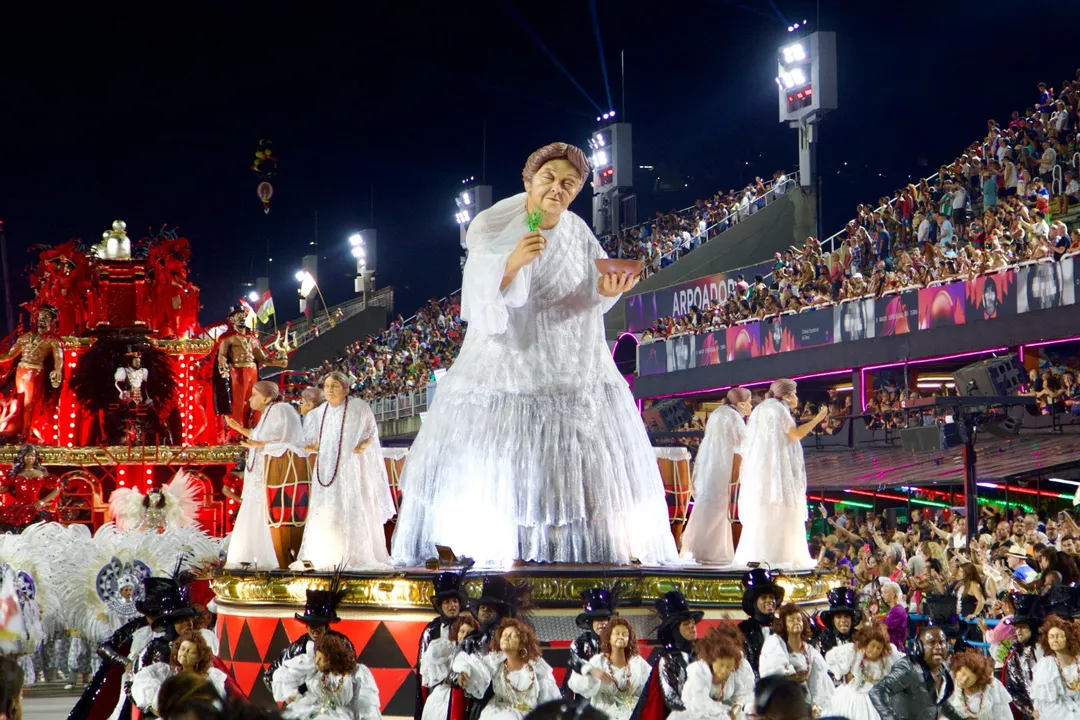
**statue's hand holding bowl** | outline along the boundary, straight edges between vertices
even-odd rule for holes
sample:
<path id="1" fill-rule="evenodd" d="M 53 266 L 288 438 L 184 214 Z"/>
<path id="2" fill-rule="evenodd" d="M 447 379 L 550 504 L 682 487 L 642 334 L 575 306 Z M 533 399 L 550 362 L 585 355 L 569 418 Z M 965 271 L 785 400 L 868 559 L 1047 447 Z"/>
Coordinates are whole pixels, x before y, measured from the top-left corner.
<path id="1" fill-rule="evenodd" d="M 634 288 L 639 281 L 639 276 L 627 273 L 607 273 L 600 276 L 598 283 L 598 291 L 602 296 L 609 297 L 616 297 L 629 291 Z"/>

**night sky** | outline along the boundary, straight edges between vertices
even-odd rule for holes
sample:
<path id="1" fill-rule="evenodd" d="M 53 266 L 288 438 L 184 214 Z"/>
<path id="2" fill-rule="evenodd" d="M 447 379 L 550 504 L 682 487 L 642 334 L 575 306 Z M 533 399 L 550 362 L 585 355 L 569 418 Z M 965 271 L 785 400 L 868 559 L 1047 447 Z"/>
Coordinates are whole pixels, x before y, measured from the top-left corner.
<path id="1" fill-rule="evenodd" d="M 378 284 L 397 288 L 397 310 L 407 316 L 428 297 L 444 295 L 460 286 L 458 233 L 453 200 L 463 177 L 483 175 L 483 125 L 487 125 L 486 178 L 498 199 L 521 190 L 520 169 L 529 152 L 556 139 L 583 145 L 609 101 L 589 2 L 466 2 L 371 2 L 342 4 L 352 11 L 283 10 L 265 2 L 226 12 L 185 5 L 109 15 L 97 8 L 86 18 L 60 14 L 43 24 L 9 22 L 0 51 L 0 217 L 5 221 L 16 304 L 30 297 L 22 269 L 31 259 L 25 248 L 80 237 L 92 244 L 116 217 L 127 221 L 132 240 L 164 224 L 177 227 L 194 245 L 193 278 L 203 291 L 202 323 L 214 323 L 254 277 L 269 273 L 281 320 L 297 316 L 294 272 L 317 240 L 322 288 L 331 304 L 350 298 L 354 265 L 345 241 L 352 230 L 378 228 Z M 634 165 L 653 164 L 661 181 L 682 191 L 653 193 L 655 177 L 636 170 L 640 213 L 669 209 L 797 164 L 796 133 L 777 123 L 775 53 L 796 20 L 837 33 L 841 108 L 825 120 L 820 154 L 826 235 L 838 230 L 855 208 L 935 169 L 985 132 L 985 121 L 1032 106 L 1040 80 L 1057 87 L 1079 67 L 1080 2 L 1049 0 L 1027 6 L 1015 2 L 821 0 L 760 0 L 680 2 L 598 0 L 595 8 L 613 105 L 621 113 L 620 51 L 625 51 L 626 118 L 634 124 Z M 271 138 L 281 162 L 270 213 L 263 215 L 249 166 L 260 138 Z M 588 219 L 587 189 L 574 208 Z"/>

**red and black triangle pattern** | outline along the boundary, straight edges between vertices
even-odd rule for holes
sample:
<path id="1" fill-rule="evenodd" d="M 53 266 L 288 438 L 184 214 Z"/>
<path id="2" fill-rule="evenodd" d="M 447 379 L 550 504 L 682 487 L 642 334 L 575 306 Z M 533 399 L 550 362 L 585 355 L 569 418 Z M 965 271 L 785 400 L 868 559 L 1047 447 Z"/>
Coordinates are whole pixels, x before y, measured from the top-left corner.
<path id="1" fill-rule="evenodd" d="M 379 687 L 383 716 L 413 716 L 417 680 L 414 670 L 417 660 L 419 641 L 426 625 L 425 621 L 346 620 L 334 625 L 336 629 L 348 636 L 357 650 L 360 662 L 370 669 Z M 306 627 L 293 618 L 257 617 L 242 617 L 221 614 L 218 618 L 217 630 L 220 643 L 219 656 L 239 686 L 254 704 L 268 708 L 273 707 L 273 700 L 263 681 L 264 672 L 286 646 L 306 632 Z M 543 643 L 544 657 L 554 669 L 557 683 L 562 683 L 569 654 L 569 641 Z M 647 660 L 653 650 L 653 646 L 642 644 L 641 653 Z M 706 620 L 700 624 L 700 632 L 722 621 Z"/>

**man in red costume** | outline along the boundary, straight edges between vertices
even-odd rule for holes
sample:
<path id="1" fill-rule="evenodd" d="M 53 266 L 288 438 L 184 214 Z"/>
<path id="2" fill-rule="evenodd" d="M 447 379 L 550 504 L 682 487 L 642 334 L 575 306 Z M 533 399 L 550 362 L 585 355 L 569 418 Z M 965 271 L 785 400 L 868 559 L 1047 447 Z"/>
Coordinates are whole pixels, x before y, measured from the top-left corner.
<path id="1" fill-rule="evenodd" d="M 21 417 L 19 425 L 19 437 L 24 440 L 31 440 L 33 418 L 46 393 L 46 366 L 51 357 L 51 369 L 48 373 L 48 380 L 53 388 L 59 388 L 63 379 L 63 354 L 62 343 L 54 328 L 58 317 L 57 309 L 50 305 L 42 305 L 36 313 L 36 332 L 22 334 L 7 353 L 0 357 L 0 364 L 19 358 L 15 373 L 15 396 Z"/>
<path id="2" fill-rule="evenodd" d="M 248 427 L 248 401 L 254 384 L 258 379 L 258 369 L 259 365 L 282 368 L 287 367 L 287 358 L 274 359 L 267 354 L 255 335 L 244 326 L 246 311 L 241 307 L 233 307 L 226 318 L 231 328 L 219 339 L 216 357 L 217 363 L 217 376 L 214 381 L 221 380 L 226 385 L 225 392 L 217 391 L 215 395 L 217 414 L 230 416 L 244 427 Z M 217 382 L 219 389 L 222 383 Z"/>

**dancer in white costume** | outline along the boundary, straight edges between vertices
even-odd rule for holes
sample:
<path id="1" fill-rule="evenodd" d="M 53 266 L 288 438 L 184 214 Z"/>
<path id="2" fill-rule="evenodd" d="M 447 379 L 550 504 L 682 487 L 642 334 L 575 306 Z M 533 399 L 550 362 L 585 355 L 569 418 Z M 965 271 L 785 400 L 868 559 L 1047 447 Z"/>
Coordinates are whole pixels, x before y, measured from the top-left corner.
<path id="1" fill-rule="evenodd" d="M 594 261 L 607 256 L 584 221 L 566 210 L 591 174 L 583 151 L 559 142 L 532 153 L 522 173 L 526 192 L 502 201 L 475 217 L 466 236 L 469 252 L 463 278 L 462 315 L 470 325 L 458 359 L 439 383 L 435 399 L 414 442 L 400 484 L 404 496 L 392 549 L 396 562 L 417 565 L 435 556 L 437 543 L 485 564 L 517 559 L 556 562 L 628 563 L 635 558 L 646 564 L 676 561 L 677 553 L 669 525 L 664 488 L 644 426 L 627 385 L 615 365 L 605 341 L 603 316 L 638 280 L 625 272 L 600 275 Z"/>
<path id="2" fill-rule="evenodd" d="M 708 420 L 704 437 L 695 462 L 692 486 L 695 500 L 693 510 L 682 537 L 681 557 L 685 560 L 694 559 L 701 563 L 720 564 L 730 563 L 734 555 L 734 550 L 729 512 L 730 487 L 738 482 L 741 463 L 741 448 L 746 432 L 745 418 L 752 412 L 751 393 L 743 388 L 732 388 L 727 394 L 722 405 L 712 412 Z"/>
<path id="3" fill-rule="evenodd" d="M 852 641 L 842 643 L 832 648 L 824 657 L 833 677 L 840 683 L 831 697 L 825 710 L 824 715 L 843 717 L 852 720 L 881 720 L 869 697 L 870 688 L 888 673 L 894 663 L 903 656 L 889 641 L 887 629 L 880 621 L 875 621 L 870 625 L 856 631 Z"/>
<path id="4" fill-rule="evenodd" d="M 805 523 L 808 517 L 806 502 L 806 474 L 801 440 L 826 418 L 827 410 L 824 406 L 811 421 L 797 427 L 791 412 L 797 405 L 796 383 L 789 379 L 779 379 L 772 383 L 766 399 L 755 408 L 750 416 L 742 449 L 741 483 L 738 508 L 742 531 L 734 559 L 735 566 L 746 566 L 752 562 L 766 563 L 774 568 L 791 569 L 809 569 L 816 566 L 807 546 Z"/>
<path id="5" fill-rule="evenodd" d="M 289 403 L 279 401 L 280 392 L 276 384 L 266 380 L 255 382 L 249 403 L 253 411 L 260 412 L 260 419 L 253 430 L 245 429 L 229 415 L 224 419 L 231 428 L 246 438 L 242 443 L 247 449 L 241 504 L 230 539 L 226 564 L 226 568 L 240 568 L 242 563 L 250 564 L 255 570 L 273 570 L 279 567 L 268 522 L 267 496 L 265 481 L 266 461 L 272 457 L 280 457 L 290 450 L 290 446 L 303 444 L 303 429 L 300 415 Z"/>
<path id="6" fill-rule="evenodd" d="M 326 376 L 322 388 L 327 401 L 309 413 L 305 423 L 306 452 L 318 454 L 311 476 L 309 512 L 296 566 L 308 560 L 319 570 L 330 571 L 339 566 L 352 570 L 386 568 L 389 564 L 383 525 L 395 514 L 374 415 L 369 405 L 361 399 L 347 397 L 351 381 L 342 372 L 333 371 Z"/>

